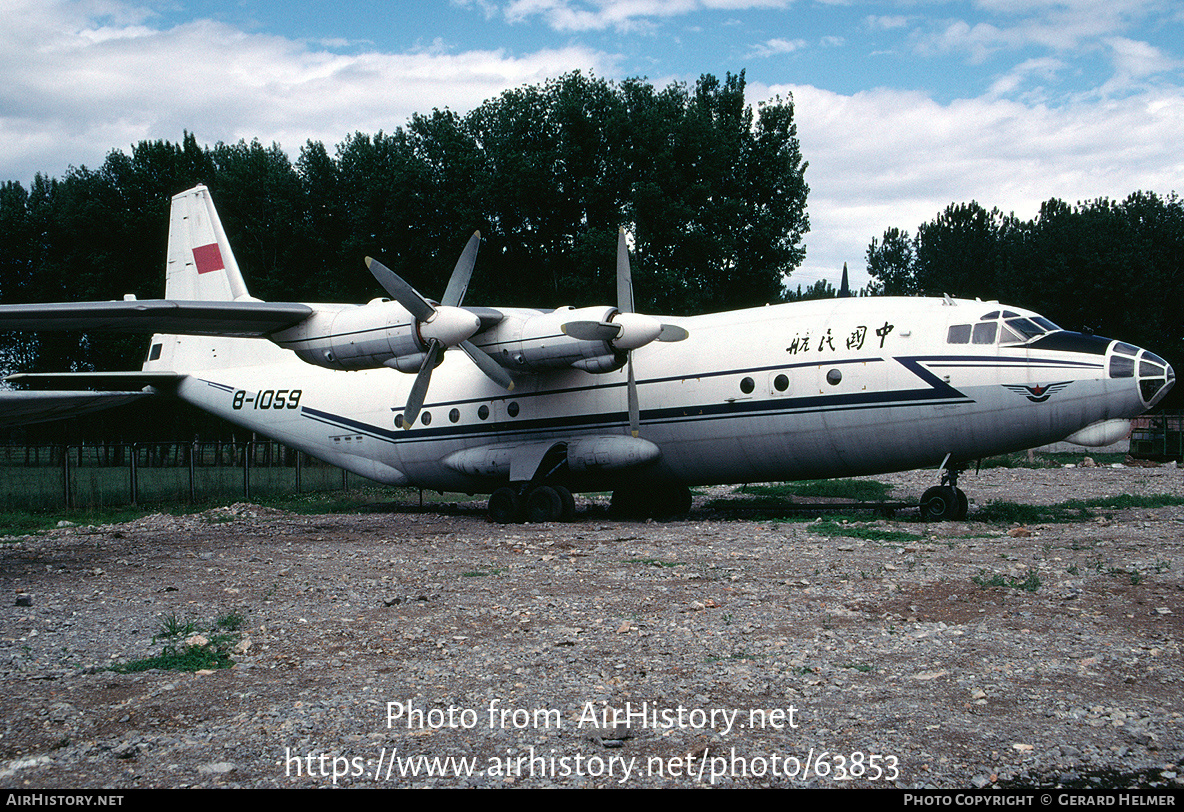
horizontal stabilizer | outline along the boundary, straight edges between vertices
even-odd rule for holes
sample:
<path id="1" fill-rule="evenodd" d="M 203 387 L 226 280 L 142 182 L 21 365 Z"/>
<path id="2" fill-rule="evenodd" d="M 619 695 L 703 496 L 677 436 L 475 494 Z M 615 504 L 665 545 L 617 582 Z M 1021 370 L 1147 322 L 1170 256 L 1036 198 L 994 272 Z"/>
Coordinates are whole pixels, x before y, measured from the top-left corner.
<path id="1" fill-rule="evenodd" d="M 121 405 L 142 398 L 152 396 L 147 392 L 140 391 L 128 392 L 63 391 L 47 392 L 16 391 L 0 391 L 0 426 L 12 426 L 64 419 Z"/>
<path id="2" fill-rule="evenodd" d="M 84 388 L 107 391 L 123 390 L 128 391 L 136 391 L 151 386 L 158 388 L 168 386 L 186 377 L 184 373 L 165 371 L 155 372 L 122 371 L 118 372 L 65 372 L 43 373 L 19 373 L 8 376 L 5 380 L 11 383 L 26 385 L 35 390 L 80 390 Z"/>
<path id="3" fill-rule="evenodd" d="M 247 337 L 265 337 L 276 331 L 295 325 L 313 313 L 313 309 L 301 303 L 244 301 L 123 300 L 115 301 L 0 305 L 0 330 L 114 331 L 118 332 Z"/>

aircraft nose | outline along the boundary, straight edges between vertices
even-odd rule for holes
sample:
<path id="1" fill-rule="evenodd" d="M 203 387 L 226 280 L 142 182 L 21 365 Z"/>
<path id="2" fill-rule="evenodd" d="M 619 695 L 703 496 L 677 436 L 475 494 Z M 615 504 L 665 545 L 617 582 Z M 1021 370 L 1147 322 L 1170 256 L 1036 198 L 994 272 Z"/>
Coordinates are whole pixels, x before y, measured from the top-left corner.
<path id="1" fill-rule="evenodd" d="M 1154 353 L 1144 350 L 1139 360 L 1139 371 L 1137 377 L 1141 396 L 1149 409 L 1156 405 L 1168 392 L 1175 383 L 1175 374 L 1172 366 Z"/>
<path id="2" fill-rule="evenodd" d="M 1152 352 L 1116 341 L 1110 359 L 1109 378 L 1133 377 L 1137 385 L 1140 397 L 1147 410 L 1154 407 L 1171 389 L 1175 381 L 1175 373 L 1170 364 Z"/>

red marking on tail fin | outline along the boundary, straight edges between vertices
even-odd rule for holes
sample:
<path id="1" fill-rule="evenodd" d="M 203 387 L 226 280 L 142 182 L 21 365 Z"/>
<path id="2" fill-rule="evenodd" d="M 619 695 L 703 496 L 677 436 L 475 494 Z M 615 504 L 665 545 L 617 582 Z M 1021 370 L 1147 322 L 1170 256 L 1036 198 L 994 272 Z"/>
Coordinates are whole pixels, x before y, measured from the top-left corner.
<path id="1" fill-rule="evenodd" d="M 221 270 L 226 268 L 217 242 L 207 245 L 194 247 L 192 251 L 198 274 Z"/>

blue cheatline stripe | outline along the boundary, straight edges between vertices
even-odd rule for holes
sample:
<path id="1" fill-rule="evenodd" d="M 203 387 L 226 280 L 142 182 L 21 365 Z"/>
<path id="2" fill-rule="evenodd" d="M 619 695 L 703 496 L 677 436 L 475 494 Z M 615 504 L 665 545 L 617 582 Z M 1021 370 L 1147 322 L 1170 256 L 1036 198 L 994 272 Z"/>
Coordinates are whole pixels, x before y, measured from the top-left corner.
<path id="1" fill-rule="evenodd" d="M 911 407 L 925 405 L 972 403 L 972 399 L 936 376 L 929 368 L 1013 369 L 1019 367 L 1101 369 L 1101 364 L 1048 358 L 992 358 L 970 355 L 898 357 L 894 359 L 928 385 L 924 388 L 760 400 L 642 410 L 641 421 L 650 426 L 712 420 L 782 417 L 814 413 Z M 458 425 L 418 426 L 409 431 L 394 427 L 390 428 L 302 405 L 300 415 L 318 423 L 392 443 L 426 442 L 449 438 L 492 439 L 503 441 L 517 436 L 547 431 L 581 433 L 622 429 L 629 424 L 627 411 L 620 411 Z M 688 374 L 638 381 L 638 387 L 686 380 L 748 375 L 806 368 L 887 362 L 882 356 L 851 359 L 819 359 L 805 362 Z M 625 381 L 518 394 L 435 402 L 424 406 L 432 411 L 479 403 L 528 399 L 626 388 Z M 234 389 L 210 382 L 206 382 L 230 392 Z"/>

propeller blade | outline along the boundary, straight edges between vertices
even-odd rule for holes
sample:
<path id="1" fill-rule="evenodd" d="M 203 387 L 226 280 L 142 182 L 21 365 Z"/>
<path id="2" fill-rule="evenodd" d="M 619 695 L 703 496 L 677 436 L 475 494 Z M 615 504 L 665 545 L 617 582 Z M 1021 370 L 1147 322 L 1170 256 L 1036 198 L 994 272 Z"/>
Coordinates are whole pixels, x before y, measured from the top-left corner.
<path id="1" fill-rule="evenodd" d="M 629 255 L 624 228 L 622 227 L 619 232 L 617 259 L 617 286 L 618 310 L 623 313 L 630 313 L 634 311 L 634 303 Z"/>
<path id="2" fill-rule="evenodd" d="M 461 348 L 481 371 L 495 383 L 508 391 L 513 391 L 515 384 L 508 372 L 483 350 L 467 340 L 460 343 Z"/>
<path id="3" fill-rule="evenodd" d="M 619 336 L 622 329 L 620 325 L 607 322 L 585 321 L 572 321 L 561 325 L 561 329 L 564 334 L 577 339 L 611 341 Z"/>
<path id="4" fill-rule="evenodd" d="M 639 402 L 631 352 L 630 351 L 627 363 L 627 392 L 630 434 L 635 438 L 639 437 L 640 430 L 639 409 Z"/>
<path id="5" fill-rule="evenodd" d="M 409 311 L 417 321 L 428 321 L 435 313 L 437 309 L 405 281 L 380 262 L 370 257 L 366 257 L 365 261 L 369 270 L 379 283 L 393 299 Z"/>
<path id="6" fill-rule="evenodd" d="M 433 370 L 438 363 L 444 348 L 443 344 L 437 339 L 432 339 L 424 359 L 413 383 L 402 417 L 402 428 L 409 429 L 413 425 L 423 405 Z"/>
<path id="7" fill-rule="evenodd" d="M 675 342 L 684 340 L 690 336 L 687 330 L 676 325 L 668 324 L 662 324 L 662 329 L 657 338 L 659 342 Z"/>
<path id="8" fill-rule="evenodd" d="M 471 237 L 456 264 L 441 302 L 442 305 L 459 307 L 466 293 L 473 271 L 481 239 L 480 231 L 476 231 Z"/>

